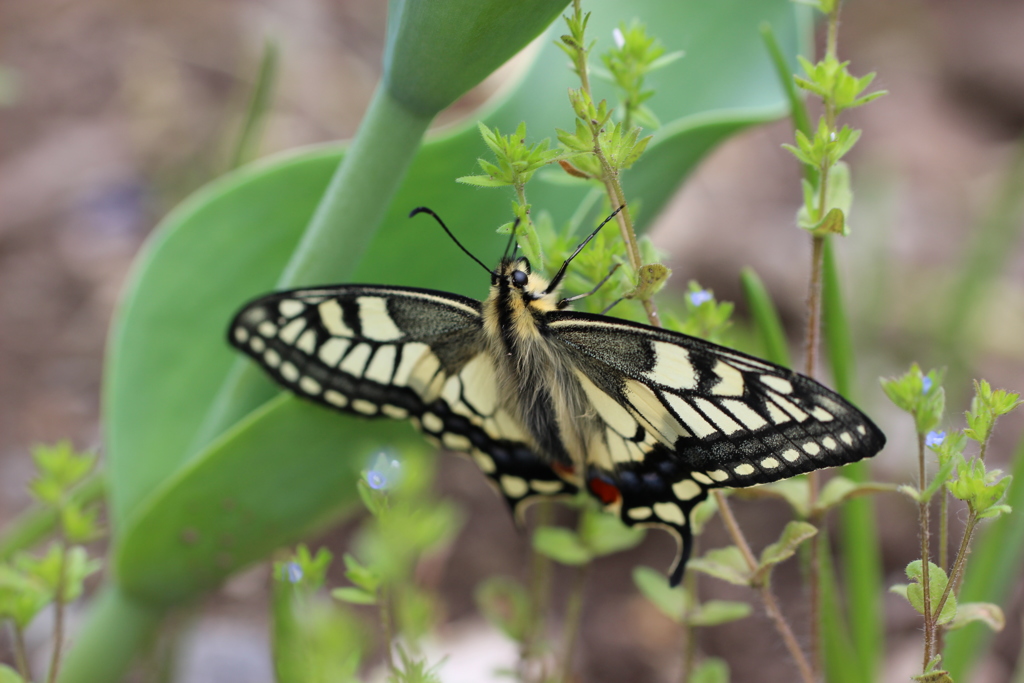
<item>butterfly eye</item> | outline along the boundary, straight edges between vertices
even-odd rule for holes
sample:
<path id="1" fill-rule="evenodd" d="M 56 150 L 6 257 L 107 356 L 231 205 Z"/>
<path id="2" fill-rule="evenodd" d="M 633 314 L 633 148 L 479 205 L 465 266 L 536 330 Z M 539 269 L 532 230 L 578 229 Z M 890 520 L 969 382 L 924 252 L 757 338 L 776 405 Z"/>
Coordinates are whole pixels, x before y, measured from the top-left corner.
<path id="1" fill-rule="evenodd" d="M 528 277 L 526 273 L 520 270 L 518 270 L 513 272 L 512 276 L 512 280 L 515 286 L 522 288 L 526 285 L 528 281 Z"/>

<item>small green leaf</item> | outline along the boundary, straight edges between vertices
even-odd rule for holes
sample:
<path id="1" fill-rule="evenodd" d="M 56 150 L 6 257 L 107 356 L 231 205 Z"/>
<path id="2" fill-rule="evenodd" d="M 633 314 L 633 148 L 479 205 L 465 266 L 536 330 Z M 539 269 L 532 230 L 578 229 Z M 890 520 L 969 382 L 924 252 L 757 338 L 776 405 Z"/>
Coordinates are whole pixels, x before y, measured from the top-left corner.
<path id="1" fill-rule="evenodd" d="M 579 533 L 579 537 L 582 543 L 592 552 L 593 556 L 602 556 L 629 549 L 634 547 L 642 541 L 645 535 L 645 530 L 641 527 L 628 527 L 621 521 L 617 515 L 608 514 L 602 510 L 588 507 L 583 511 Z"/>
<path id="2" fill-rule="evenodd" d="M 752 606 L 745 602 L 718 600 L 710 600 L 699 605 L 693 610 L 687 621 L 691 626 L 715 626 L 739 620 L 748 617 L 752 612 Z"/>
<path id="3" fill-rule="evenodd" d="M 549 558 L 563 564 L 575 566 L 585 564 L 593 559 L 592 553 L 575 533 L 565 528 L 548 526 L 537 529 L 533 537 L 533 546 L 536 551 Z"/>
<path id="4" fill-rule="evenodd" d="M 25 629 L 36 615 L 54 600 L 54 592 L 47 583 L 37 576 L 23 571 L 19 571 L 7 565 L 0 564 L 0 620 L 9 618 L 20 628 Z"/>
<path id="5" fill-rule="evenodd" d="M 960 628 L 972 622 L 981 622 L 997 633 L 1003 630 L 1005 626 L 1005 616 L 1000 606 L 992 603 L 980 602 L 968 602 L 958 604 L 956 616 L 947 624 L 946 628 L 952 630 Z"/>
<path id="6" fill-rule="evenodd" d="M 906 589 L 906 597 L 911 604 L 919 613 L 924 614 L 924 590 L 921 581 L 923 577 L 921 560 L 916 560 L 907 565 L 906 572 L 907 577 L 913 582 Z M 948 582 L 948 578 L 944 570 L 933 563 L 929 562 L 929 592 L 931 596 L 930 600 L 932 609 L 936 608 Z M 946 601 L 936 623 L 943 624 L 948 623 L 956 616 L 957 606 L 955 595 L 951 592 Z"/>
<path id="7" fill-rule="evenodd" d="M 365 591 L 370 593 L 375 594 L 380 585 L 382 580 L 379 574 L 375 570 L 360 563 L 355 557 L 350 554 L 346 553 L 343 558 L 346 568 L 345 577 L 354 584 Z"/>
<path id="8" fill-rule="evenodd" d="M 732 584 L 747 586 L 751 583 L 751 574 L 749 568 L 740 550 L 735 546 L 727 546 L 727 547 L 710 550 L 704 556 L 690 561 L 689 568 L 709 575 Z"/>
<path id="9" fill-rule="evenodd" d="M 670 587 L 666 577 L 663 572 L 644 566 L 636 566 L 633 571 L 632 577 L 635 584 L 644 596 L 667 617 L 677 623 L 683 623 L 686 617 L 687 609 L 687 594 L 682 586 Z"/>
<path id="10" fill-rule="evenodd" d="M 704 660 L 695 668 L 689 679 L 690 683 L 729 683 L 730 677 L 730 671 L 727 663 L 721 659 L 712 657 Z"/>
<path id="11" fill-rule="evenodd" d="M 512 184 L 500 179 L 489 176 L 478 175 L 476 176 L 465 176 L 457 178 L 455 182 L 482 187 L 502 187 Z"/>
<path id="12" fill-rule="evenodd" d="M 0 663 L 0 683 L 25 683 L 23 678 L 13 669 L 6 665 Z"/>
<path id="13" fill-rule="evenodd" d="M 810 515 L 810 508 L 809 489 L 806 477 L 798 476 L 742 491 L 742 495 L 754 498 L 765 497 L 774 497 L 783 499 L 789 504 L 800 519 L 807 519 Z"/>
<path id="14" fill-rule="evenodd" d="M 814 525 L 801 521 L 790 521 L 784 529 L 779 539 L 765 548 L 761 555 L 758 574 L 762 575 L 773 566 L 782 562 L 793 556 L 800 544 L 817 534 L 818 530 Z"/>
<path id="15" fill-rule="evenodd" d="M 891 484 L 874 482 L 858 483 L 841 476 L 835 476 L 824 487 L 818 500 L 817 509 L 822 511 L 827 510 L 839 505 L 849 499 L 861 496 L 884 492 L 891 492 L 897 490 L 896 486 Z"/>
<path id="16" fill-rule="evenodd" d="M 357 587 L 342 587 L 331 590 L 331 596 L 338 600 L 352 604 L 372 605 L 377 603 L 376 595 Z"/>

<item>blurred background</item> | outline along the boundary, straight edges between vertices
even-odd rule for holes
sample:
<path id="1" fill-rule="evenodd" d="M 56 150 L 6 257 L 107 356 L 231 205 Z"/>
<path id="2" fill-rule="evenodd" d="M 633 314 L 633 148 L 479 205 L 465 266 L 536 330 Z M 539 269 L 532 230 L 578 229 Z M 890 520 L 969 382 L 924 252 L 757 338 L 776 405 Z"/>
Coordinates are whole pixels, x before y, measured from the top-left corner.
<path id="1" fill-rule="evenodd" d="M 277 87 L 258 153 L 262 155 L 352 135 L 379 76 L 386 7 L 379 0 L 201 1 L 130 3 L 120 0 L 6 0 L 0 3 L 0 526 L 28 505 L 31 444 L 69 438 L 80 448 L 102 448 L 99 420 L 102 355 L 107 329 L 131 261 L 156 223 L 189 193 L 225 171 L 268 37 L 281 51 Z M 891 94 L 845 119 L 865 133 L 850 157 L 856 191 L 851 238 L 837 245 L 861 350 L 862 406 L 888 434 L 889 446 L 873 463 L 875 478 L 898 482 L 914 480 L 912 423 L 889 408 L 873 377 L 903 372 L 911 361 L 950 368 L 948 428 L 960 428 L 972 377 L 987 378 L 997 387 L 1024 390 L 1024 240 L 1020 239 L 1024 190 L 1024 4 L 1013 0 L 855 0 L 844 7 L 838 50 L 856 75 L 877 70 L 875 85 Z M 800 198 L 798 165 L 779 145 L 792 139 L 787 121 L 741 133 L 707 158 L 657 222 L 653 240 L 667 251 L 678 291 L 691 279 L 740 304 L 739 269 L 753 264 L 776 299 L 796 349 L 801 336 L 810 242 L 793 224 Z M 652 532 L 640 549 L 600 561 L 590 578 L 579 670 L 584 681 L 672 680 L 678 667 L 678 629 L 635 593 L 629 575 L 634 563 L 667 566 L 674 548 L 667 535 Z M 449 555 L 426 569 L 447 597 L 448 638 L 460 646 L 442 671 L 446 681 L 480 680 L 470 661 L 501 640 L 474 641 L 472 587 L 486 575 L 522 570 L 527 545 L 472 464 L 444 455 L 439 486 L 466 507 L 468 523 Z M 266 617 L 268 570 L 260 566 L 236 578 L 177 624 L 183 654 L 173 681 L 271 682 Z M 703 630 L 702 649 L 730 660 L 735 680 L 790 681 L 793 672 L 768 620 L 758 612 L 740 623 Z M 915 509 L 908 500 L 892 495 L 878 498 L 887 583 L 899 583 L 916 543 Z M 905 680 L 919 664 L 920 619 L 900 598 L 887 596 L 887 681 Z M 1008 621 L 977 681 L 1010 682 L 1022 643 L 1023 580 L 1004 608 Z M 780 503 L 737 503 L 737 514 L 756 546 L 775 538 L 789 511 Z M 970 262 L 983 264 L 978 303 L 966 317 L 949 317 Z M 1000 422 L 990 454 L 1005 464 L 1024 430 L 1021 413 Z M 778 572 L 776 590 L 799 625 L 804 604 L 793 566 Z M 441 123 L 461 119 L 496 89 L 500 77 L 484 84 L 442 117 Z M 750 598 L 749 592 L 706 580 L 703 591 L 710 597 Z M 1001 248 L 986 254 L 976 235 L 1002 233 Z M 727 543 L 717 521 L 705 535 L 705 548 Z M 345 536 L 343 529 L 319 541 L 339 552 Z M 0 634 L 0 659 L 8 660 L 6 634 Z"/>

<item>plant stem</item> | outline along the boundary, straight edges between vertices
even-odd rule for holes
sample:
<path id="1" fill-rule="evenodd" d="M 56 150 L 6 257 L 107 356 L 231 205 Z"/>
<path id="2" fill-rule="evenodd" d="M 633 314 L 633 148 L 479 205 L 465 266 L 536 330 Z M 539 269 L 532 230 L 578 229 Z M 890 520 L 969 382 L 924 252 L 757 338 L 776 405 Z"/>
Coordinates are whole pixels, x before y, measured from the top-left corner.
<path id="1" fill-rule="evenodd" d="M 930 543 L 929 516 L 929 502 L 922 499 L 919 503 L 919 513 L 920 535 L 922 566 L 922 581 L 925 636 L 922 671 L 926 671 L 929 663 L 933 657 L 935 627 L 930 593 L 930 560 L 929 547 Z M 926 475 L 925 449 L 925 437 L 924 433 L 918 433 L 918 455 L 920 490 L 924 490 L 927 486 Z"/>
<path id="2" fill-rule="evenodd" d="M 816 683 L 815 675 L 791 628 L 780 609 L 771 591 L 769 581 L 766 579 L 756 586 L 760 594 L 768 614 L 782 638 L 787 649 L 797 665 L 803 683 Z M 713 492 L 719 511 L 730 537 L 739 549 L 752 574 L 758 569 L 758 562 L 754 555 L 721 491 L 715 489 Z"/>
<path id="3" fill-rule="evenodd" d="M 12 624 L 13 636 L 14 642 L 13 646 L 16 665 L 19 675 L 27 682 L 31 681 L 31 673 L 23 630 L 16 624 Z"/>
<path id="4" fill-rule="evenodd" d="M 529 578 L 530 616 L 531 621 L 520 649 L 520 679 L 524 681 L 528 680 L 526 675 L 529 663 L 538 653 L 543 631 L 546 602 L 550 593 L 551 571 L 551 560 L 535 549 L 531 549 L 531 558 Z M 534 529 L 552 525 L 553 507 L 548 501 L 538 502 Z"/>
<path id="5" fill-rule="evenodd" d="M 383 586 L 381 590 L 381 594 L 379 602 L 379 616 L 384 643 L 385 661 L 388 669 L 391 674 L 397 674 L 392 652 L 392 645 L 394 637 L 391 615 L 391 591 L 389 586 Z"/>
<path id="6" fill-rule="evenodd" d="M 563 683 L 571 683 L 572 663 L 581 623 L 583 600 L 586 579 L 590 562 L 578 566 L 575 570 L 571 590 L 567 599 L 564 631 L 563 658 L 559 680 Z"/>
<path id="7" fill-rule="evenodd" d="M 47 679 L 47 683 L 55 683 L 59 668 L 64 636 L 64 620 L 66 585 L 67 563 L 68 550 L 64 541 L 60 539 L 58 546 L 60 553 L 55 601 L 55 615 L 54 622 L 53 647 Z"/>
<path id="8" fill-rule="evenodd" d="M 971 511 L 956 557 L 944 591 L 933 611 L 936 622 L 945 604 L 961 577 L 966 563 L 970 542 L 979 520 L 977 514 Z"/>
<path id="9" fill-rule="evenodd" d="M 681 646 L 683 653 L 683 657 L 681 677 L 681 683 L 688 683 L 692 675 L 696 657 L 696 647 L 694 635 L 694 628 L 684 621 L 681 625 Z M 697 587 L 698 573 L 691 572 L 685 576 L 685 592 L 687 596 L 687 604 L 692 605 L 697 604 Z M 699 539 L 695 539 L 693 552 L 696 554 L 698 550 L 697 546 Z"/>
<path id="10" fill-rule="evenodd" d="M 818 349 L 820 345 L 823 268 L 825 237 L 814 235 L 812 239 L 812 253 L 811 276 L 809 285 L 805 356 L 805 374 L 813 378 L 816 373 Z M 808 577 L 810 596 L 810 645 L 813 671 L 816 679 L 820 678 L 823 665 L 821 630 L 822 619 L 821 608 L 821 568 L 822 536 L 816 533 L 810 540 L 810 561 L 808 569 Z M 816 510 L 820 489 L 820 474 L 812 470 L 807 477 L 810 510 Z M 822 512 L 813 512 L 809 521 L 817 527 L 822 525 Z M 824 183 L 822 183 L 821 210 L 824 211 Z M 822 179 L 826 177 L 827 169 L 822 172 Z"/>

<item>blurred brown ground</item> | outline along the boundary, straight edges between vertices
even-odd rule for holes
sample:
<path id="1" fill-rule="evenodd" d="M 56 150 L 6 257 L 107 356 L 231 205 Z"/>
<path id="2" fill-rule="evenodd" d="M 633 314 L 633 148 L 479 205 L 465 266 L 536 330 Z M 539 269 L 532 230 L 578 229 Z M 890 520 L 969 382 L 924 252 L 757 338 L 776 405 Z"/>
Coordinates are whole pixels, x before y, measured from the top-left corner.
<path id="1" fill-rule="evenodd" d="M 103 345 L 113 308 L 132 257 L 160 217 L 188 193 L 222 171 L 266 35 L 279 41 L 283 61 L 275 105 L 265 132 L 262 153 L 352 135 L 376 81 L 384 29 L 385 3 L 314 0 L 251 3 L 187 0 L 171 3 L 130 3 L 123 0 L 1 0 L 0 55 L 8 99 L 0 109 L 0 525 L 26 506 L 31 444 L 69 438 L 79 447 L 103 447 L 98 422 Z M 912 481 L 909 426 L 886 407 L 871 377 L 899 372 L 913 359 L 940 366 L 943 358 L 914 327 L 942 313 L 937 287 L 961 263 L 973 233 L 996 195 L 1024 128 L 1024 4 L 1013 0 L 859 0 L 845 8 L 839 48 L 855 73 L 880 72 L 876 85 L 891 94 L 847 118 L 865 134 L 851 157 L 857 198 L 851 220 L 856 236 L 840 246 L 854 317 L 867 328 L 862 366 L 865 410 L 879 417 L 891 444 L 874 464 L 876 476 L 893 481 Z M 670 251 L 676 287 L 694 278 L 726 299 L 739 299 L 737 272 L 754 264 L 779 302 L 793 340 L 799 339 L 809 256 L 806 238 L 791 226 L 799 199 L 798 168 L 778 146 L 789 138 L 787 123 L 746 132 L 713 154 L 672 203 L 655 230 L 657 243 Z M 652 532 L 640 550 L 601 561 L 590 577 L 579 670 L 587 683 L 677 680 L 677 629 L 635 595 L 628 575 L 635 562 L 663 567 L 671 554 L 669 537 Z M 186 655 L 175 681 L 270 681 L 265 629 L 266 571 L 258 568 L 235 579 L 194 614 L 183 628 Z M 482 576 L 521 570 L 525 549 L 502 506 L 470 464 L 447 456 L 441 468 L 442 488 L 466 506 L 469 523 L 438 574 L 452 622 L 473 617 L 471 588 Z M 979 321 L 983 328 L 973 375 L 1014 390 L 1024 389 L 1024 245 L 1019 241 Z M 789 681 L 794 673 L 767 619 L 758 613 L 741 623 L 704 630 L 703 651 L 728 658 L 736 681 Z M 907 501 L 891 496 L 879 500 L 888 583 L 898 583 L 915 544 L 914 511 Z M 888 681 L 906 680 L 919 660 L 919 622 L 908 606 L 887 597 Z M 978 681 L 1008 682 L 1022 641 L 1022 583 L 1006 606 L 1008 621 Z M 774 538 L 787 516 L 781 505 L 738 503 L 741 522 L 757 546 Z M 805 601 L 792 566 L 777 574 L 776 589 L 799 626 Z M 1024 425 L 1020 414 L 1001 422 L 992 456 L 1005 462 Z M 748 592 L 704 581 L 706 596 L 748 598 Z M 958 427 L 965 387 L 951 387 L 950 427 Z M 727 542 L 715 523 L 701 542 L 708 548 Z M 446 680 L 459 680 L 457 655 L 443 669 Z M 477 93 L 448 119 L 468 110 L 487 93 Z M 343 533 L 322 540 L 337 550 Z M 1 634 L 0 660 L 9 657 Z"/>

